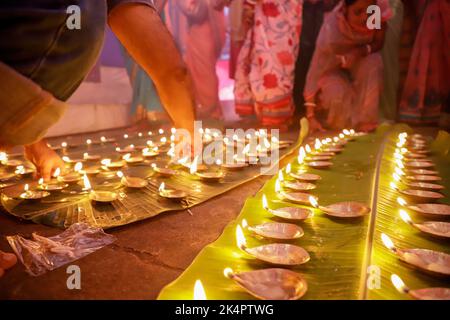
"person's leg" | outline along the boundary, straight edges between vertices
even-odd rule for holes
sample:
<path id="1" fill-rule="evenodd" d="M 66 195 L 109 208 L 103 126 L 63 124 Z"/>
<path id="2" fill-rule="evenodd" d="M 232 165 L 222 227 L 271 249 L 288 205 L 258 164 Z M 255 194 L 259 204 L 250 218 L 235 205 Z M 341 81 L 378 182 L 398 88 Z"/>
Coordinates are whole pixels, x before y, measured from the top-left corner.
<path id="1" fill-rule="evenodd" d="M 383 65 L 382 58 L 380 53 L 373 53 L 361 59 L 355 66 L 352 71 L 354 92 L 355 94 L 353 102 L 353 107 L 352 126 L 364 131 L 371 131 L 377 127 L 379 119 L 379 104 L 383 83 Z"/>
<path id="2" fill-rule="evenodd" d="M 299 49 L 299 41 L 302 23 L 302 3 L 295 0 L 283 0 L 274 5 L 273 1 L 264 1 L 255 8 L 255 20 L 262 22 L 255 26 L 255 50 L 258 54 L 257 60 L 253 63 L 250 75 L 250 81 L 256 102 L 256 113 L 261 123 L 266 126 L 286 126 L 291 123 L 294 112 L 293 92 L 295 63 Z"/>

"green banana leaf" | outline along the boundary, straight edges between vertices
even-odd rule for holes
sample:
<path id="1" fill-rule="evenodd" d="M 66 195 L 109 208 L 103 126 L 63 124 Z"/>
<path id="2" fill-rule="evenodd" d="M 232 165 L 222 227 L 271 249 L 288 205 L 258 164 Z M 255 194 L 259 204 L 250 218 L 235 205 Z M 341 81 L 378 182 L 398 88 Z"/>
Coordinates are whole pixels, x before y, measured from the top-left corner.
<path id="1" fill-rule="evenodd" d="M 390 282 L 391 273 L 396 271 L 411 288 L 419 288 L 447 284 L 444 279 L 436 279 L 404 265 L 380 243 L 380 234 L 384 232 L 391 236 L 401 246 L 415 246 L 448 252 L 447 244 L 431 239 L 426 239 L 398 218 L 396 198 L 389 187 L 393 166 L 391 162 L 395 144 L 399 132 L 412 130 L 404 125 L 381 125 L 376 133 L 360 137 L 346 145 L 344 152 L 335 157 L 333 166 L 328 170 L 307 170 L 322 176 L 317 188 L 310 193 L 318 196 L 321 206 L 343 201 L 358 201 L 369 205 L 372 209 L 371 214 L 364 218 L 353 220 L 340 220 L 331 218 L 316 210 L 314 217 L 299 224 L 305 231 L 303 238 L 290 242 L 306 249 L 312 258 L 309 262 L 293 269 L 303 275 L 308 283 L 308 291 L 302 299 L 403 299 L 408 298 L 396 291 Z M 296 205 L 279 199 L 274 190 L 276 175 L 253 197 L 247 200 L 239 216 L 226 227 L 219 239 L 204 248 L 182 275 L 160 292 L 158 299 L 192 299 L 194 284 L 197 279 L 202 281 L 208 299 L 254 299 L 251 295 L 223 275 L 224 268 L 229 267 L 238 272 L 266 268 L 270 266 L 254 259 L 237 248 L 235 237 L 236 226 L 245 218 L 250 225 L 273 221 L 280 221 L 262 208 L 262 194 L 266 195 L 272 208 Z M 448 154 L 450 139 L 448 134 L 441 132 L 432 147 L 437 168 L 445 179 L 446 192 L 448 202 L 450 168 Z M 369 266 L 379 266 L 381 281 L 379 289 L 368 290 L 366 285 L 370 278 L 367 272 Z M 267 240 L 257 239 L 246 232 L 247 246 L 251 247 L 272 242 Z M 299 167 L 295 159 L 291 159 L 294 171 Z"/>

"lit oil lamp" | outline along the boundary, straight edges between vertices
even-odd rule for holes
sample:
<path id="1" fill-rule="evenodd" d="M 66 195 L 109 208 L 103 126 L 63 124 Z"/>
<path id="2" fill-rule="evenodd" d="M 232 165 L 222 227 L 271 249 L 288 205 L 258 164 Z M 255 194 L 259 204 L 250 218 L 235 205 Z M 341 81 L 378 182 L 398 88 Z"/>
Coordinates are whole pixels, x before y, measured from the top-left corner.
<path id="1" fill-rule="evenodd" d="M 310 203 L 309 199 L 311 195 L 307 193 L 297 192 L 285 192 L 281 190 L 281 184 L 279 180 L 278 179 L 276 180 L 275 189 L 276 193 L 283 199 L 286 200 L 299 204 L 308 204 Z M 316 197 L 312 196 L 316 199 L 318 199 Z"/>
<path id="2" fill-rule="evenodd" d="M 250 294 L 258 299 L 267 300 L 297 300 L 303 297 L 307 290 L 307 282 L 301 275 L 291 270 L 276 268 L 265 269 L 236 273 L 230 268 L 224 268 L 224 276 L 231 279 Z"/>
<path id="3" fill-rule="evenodd" d="M 29 185 L 27 184 L 25 184 L 24 188 L 24 192 L 19 195 L 19 198 L 25 200 L 39 200 L 49 196 L 50 194 L 49 192 L 45 191 L 35 191 L 29 190 Z"/>
<path id="4" fill-rule="evenodd" d="M 196 300 L 207 300 L 207 298 L 206 293 L 202 284 L 201 280 L 197 280 L 195 281 L 194 290 L 194 294 L 193 299 Z"/>
<path id="5" fill-rule="evenodd" d="M 426 158 L 426 154 L 413 153 L 409 152 L 405 154 L 405 158 L 410 159 L 416 159 L 414 160 L 424 159 Z"/>
<path id="6" fill-rule="evenodd" d="M 121 184 L 129 188 L 138 189 L 145 187 L 148 185 L 148 181 L 144 179 L 137 177 L 126 176 L 121 172 L 123 171 L 119 171 L 118 170 L 117 175 L 121 180 Z"/>
<path id="7" fill-rule="evenodd" d="M 409 169 L 408 172 L 414 175 L 430 175 L 435 176 L 439 174 L 439 172 L 435 170 L 421 169 Z"/>
<path id="8" fill-rule="evenodd" d="M 83 190 L 84 192 L 88 192 L 90 200 L 97 203 L 110 203 L 118 199 L 118 195 L 117 193 L 112 191 L 98 190 L 93 190 L 87 175 L 83 175 L 83 186 L 84 184 Z"/>
<path id="9" fill-rule="evenodd" d="M 155 164 L 152 164 L 153 171 L 161 176 L 168 177 L 178 174 L 178 171 L 170 168 L 164 167 L 159 167 Z"/>
<path id="10" fill-rule="evenodd" d="M 23 178 L 32 174 L 36 171 L 35 170 L 31 168 L 23 166 L 24 165 L 21 165 L 17 166 L 14 172 L 14 173 L 22 178 Z"/>
<path id="11" fill-rule="evenodd" d="M 170 189 L 166 189 L 165 187 L 165 183 L 163 182 L 162 181 L 158 190 L 161 197 L 166 198 L 172 200 L 181 200 L 187 197 L 187 193 L 181 190 Z"/>
<path id="12" fill-rule="evenodd" d="M 445 288 L 437 287 L 412 290 L 408 287 L 405 284 L 399 276 L 395 274 L 391 274 L 391 281 L 396 289 L 401 293 L 409 295 L 413 298 L 419 300 L 450 300 L 450 288 Z"/>
<path id="13" fill-rule="evenodd" d="M 259 224 L 260 225 L 249 226 L 246 220 L 244 218 L 241 223 L 243 228 L 248 230 L 253 233 L 264 238 L 280 240 L 292 240 L 300 238 L 304 235 L 303 229 L 299 226 L 295 224 L 287 223 L 282 223 L 274 222 Z"/>
<path id="14" fill-rule="evenodd" d="M 158 149 L 157 147 L 151 148 L 147 148 L 149 147 L 142 149 L 142 156 L 146 158 L 151 158 L 155 157 L 159 155 Z"/>
<path id="15" fill-rule="evenodd" d="M 399 214 L 403 221 L 408 224 L 425 233 L 435 236 L 443 238 L 450 238 L 450 223 L 446 222 L 434 221 L 428 221 L 423 223 L 417 224 L 419 223 L 414 223 L 406 211 L 400 208 Z"/>
<path id="16" fill-rule="evenodd" d="M 408 180 L 426 182 L 430 182 L 441 181 L 442 179 L 441 177 L 432 175 L 425 175 L 417 174 L 419 175 L 407 176 L 407 178 Z"/>
<path id="17" fill-rule="evenodd" d="M 80 170 L 80 174 L 85 174 L 89 176 L 93 176 L 98 174 L 102 171 L 97 167 L 89 167 L 87 168 L 82 168 L 84 169 Z"/>
<path id="18" fill-rule="evenodd" d="M 15 173 L 7 172 L 0 172 L 0 181 L 6 181 L 11 179 L 17 176 L 16 175 Z"/>
<path id="19" fill-rule="evenodd" d="M 307 251 L 299 246 L 288 244 L 278 243 L 274 243 L 251 248 L 247 248 L 246 244 L 246 240 L 240 225 L 238 225 L 236 229 L 236 239 L 238 248 L 239 248 L 251 256 L 259 260 L 272 264 L 277 265 L 294 266 L 303 264 L 309 261 L 310 257 Z"/>
<path id="20" fill-rule="evenodd" d="M 293 221 L 302 221 L 307 219 L 313 216 L 313 214 L 312 210 L 303 208 L 295 207 L 284 207 L 275 209 L 271 209 L 268 204 L 267 197 L 263 194 L 262 200 L 262 204 L 264 209 L 273 215 L 280 218 Z"/>
<path id="21" fill-rule="evenodd" d="M 438 184 L 422 182 L 408 182 L 408 181 L 404 183 L 409 187 L 411 187 L 417 189 L 435 191 L 439 191 L 444 189 L 444 186 Z"/>
<path id="22" fill-rule="evenodd" d="M 66 174 L 64 175 L 59 175 L 57 178 L 58 181 L 62 183 L 74 184 L 79 182 L 82 178 L 80 171 L 81 171 L 83 166 L 81 162 L 77 162 L 74 167 L 74 171 Z"/>
<path id="23" fill-rule="evenodd" d="M 101 161 L 102 167 L 103 169 L 115 171 L 120 169 L 121 168 L 125 165 L 125 162 L 123 160 L 115 161 L 111 161 L 111 159 L 104 159 Z"/>
<path id="24" fill-rule="evenodd" d="M 450 216 L 450 205 L 442 204 L 416 204 L 408 206 L 408 208 L 416 212 L 427 215 L 439 217 L 446 217 Z"/>
<path id="25" fill-rule="evenodd" d="M 318 175 L 304 172 L 292 172 L 292 168 L 290 162 L 286 167 L 286 174 L 297 180 L 307 182 L 316 182 L 320 180 L 322 178 Z"/>
<path id="26" fill-rule="evenodd" d="M 3 161 L 2 164 L 8 167 L 14 167 L 23 166 L 23 161 L 16 159 L 7 159 Z"/>
<path id="27" fill-rule="evenodd" d="M 129 165 L 135 165 L 143 162 L 144 160 L 145 159 L 141 156 L 131 156 L 131 154 L 129 153 L 125 155 L 124 154 L 123 159 Z"/>
<path id="28" fill-rule="evenodd" d="M 85 159 L 83 158 L 75 158 L 73 159 L 67 156 L 63 156 L 62 159 L 65 163 L 70 164 L 74 164 L 81 163 L 85 162 Z"/>
<path id="29" fill-rule="evenodd" d="M 53 180 L 46 183 L 45 183 L 43 178 L 40 178 L 38 182 L 38 184 L 37 189 L 43 191 L 59 191 L 64 189 L 68 187 L 68 184 L 66 183 L 62 183 L 58 181 L 55 181 Z"/>
<path id="30" fill-rule="evenodd" d="M 400 191 L 403 195 L 407 196 L 410 200 L 418 202 L 422 202 L 424 201 L 431 200 L 431 201 L 440 199 L 445 197 L 442 194 L 437 192 L 424 190 L 414 189 L 406 189 Z"/>
<path id="31" fill-rule="evenodd" d="M 329 168 L 333 163 L 329 161 L 311 161 L 313 162 L 308 162 L 307 165 L 312 168 L 318 169 L 322 169 Z"/>
<path id="32" fill-rule="evenodd" d="M 282 183 L 283 187 L 291 190 L 300 191 L 308 191 L 312 190 L 316 188 L 316 185 L 311 183 L 306 182 L 292 181 L 285 180 L 283 174 L 282 170 L 280 170 L 278 176 L 278 180 Z"/>
<path id="33" fill-rule="evenodd" d="M 410 161 L 406 163 L 406 167 L 413 168 L 430 168 L 434 166 L 435 165 L 431 162 L 423 161 Z"/>
<path id="34" fill-rule="evenodd" d="M 198 164 L 198 157 L 196 156 L 190 166 L 190 174 L 198 176 L 201 179 L 207 181 L 214 182 L 218 181 L 224 177 L 225 173 L 222 171 L 209 171 L 197 172 Z"/>
<path id="35" fill-rule="evenodd" d="M 116 152 L 123 154 L 131 153 L 135 151 L 135 147 L 134 144 L 131 144 L 129 145 L 124 148 L 116 147 Z"/>
<path id="36" fill-rule="evenodd" d="M 362 217 L 370 213 L 370 208 L 361 203 L 355 202 L 343 202 L 330 205 L 326 206 L 319 206 L 317 199 L 311 196 L 310 197 L 309 202 L 313 207 L 318 209 L 330 216 L 338 218 L 357 218 Z"/>
<path id="37" fill-rule="evenodd" d="M 83 154 L 83 159 L 87 161 L 97 161 L 101 159 L 100 155 L 90 154 L 86 152 L 86 153 Z"/>
<path id="38" fill-rule="evenodd" d="M 425 249 L 401 249 L 396 247 L 392 241 L 387 235 L 383 233 L 381 237 L 383 243 L 388 249 L 399 257 L 403 261 L 413 266 L 423 270 L 441 275 L 450 276 L 450 255 L 441 252 Z"/>
<path id="39" fill-rule="evenodd" d="M 106 143 L 111 143 L 116 141 L 116 139 L 112 138 L 107 138 L 104 136 L 103 135 L 100 139 L 101 143 L 105 144 Z"/>
<path id="40" fill-rule="evenodd" d="M 308 157 L 305 160 L 308 162 L 318 162 L 327 161 L 329 162 L 334 157 L 330 156 L 316 155 L 317 156 L 312 155 L 314 156 Z"/>
<path id="41" fill-rule="evenodd" d="M 230 163 L 226 161 L 223 163 L 221 163 L 221 167 L 224 169 L 232 171 L 233 170 L 240 170 L 248 166 L 248 165 L 245 161 L 236 161 L 230 162 Z M 234 158 L 233 160 L 235 160 Z"/>

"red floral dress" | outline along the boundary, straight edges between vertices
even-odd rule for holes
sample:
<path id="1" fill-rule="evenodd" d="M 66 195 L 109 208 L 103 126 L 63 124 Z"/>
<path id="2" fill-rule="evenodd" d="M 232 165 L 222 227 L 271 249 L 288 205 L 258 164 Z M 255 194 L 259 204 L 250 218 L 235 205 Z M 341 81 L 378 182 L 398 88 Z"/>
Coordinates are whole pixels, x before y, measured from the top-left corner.
<path id="1" fill-rule="evenodd" d="M 302 21 L 302 1 L 294 0 L 260 0 L 255 7 L 254 27 L 246 34 L 246 39 L 238 57 L 237 68 L 235 78 L 235 107 L 238 114 L 244 116 L 256 113 L 257 117 L 263 125 L 276 125 L 287 124 L 294 112 L 294 107 L 292 95 L 294 82 L 295 63 L 299 49 L 299 44 Z"/>

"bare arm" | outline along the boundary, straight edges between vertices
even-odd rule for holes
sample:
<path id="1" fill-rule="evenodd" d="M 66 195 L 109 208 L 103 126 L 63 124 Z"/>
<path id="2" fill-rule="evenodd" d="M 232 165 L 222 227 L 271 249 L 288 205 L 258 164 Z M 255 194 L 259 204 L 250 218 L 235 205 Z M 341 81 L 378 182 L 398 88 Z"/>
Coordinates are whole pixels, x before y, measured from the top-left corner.
<path id="1" fill-rule="evenodd" d="M 113 9 L 109 15 L 109 24 L 111 28 L 133 58 L 137 61 L 153 80 L 163 104 L 176 127 L 187 129 L 193 135 L 195 115 L 195 110 L 192 80 L 169 32 L 154 9 L 142 4 L 129 3 L 120 5 Z"/>

